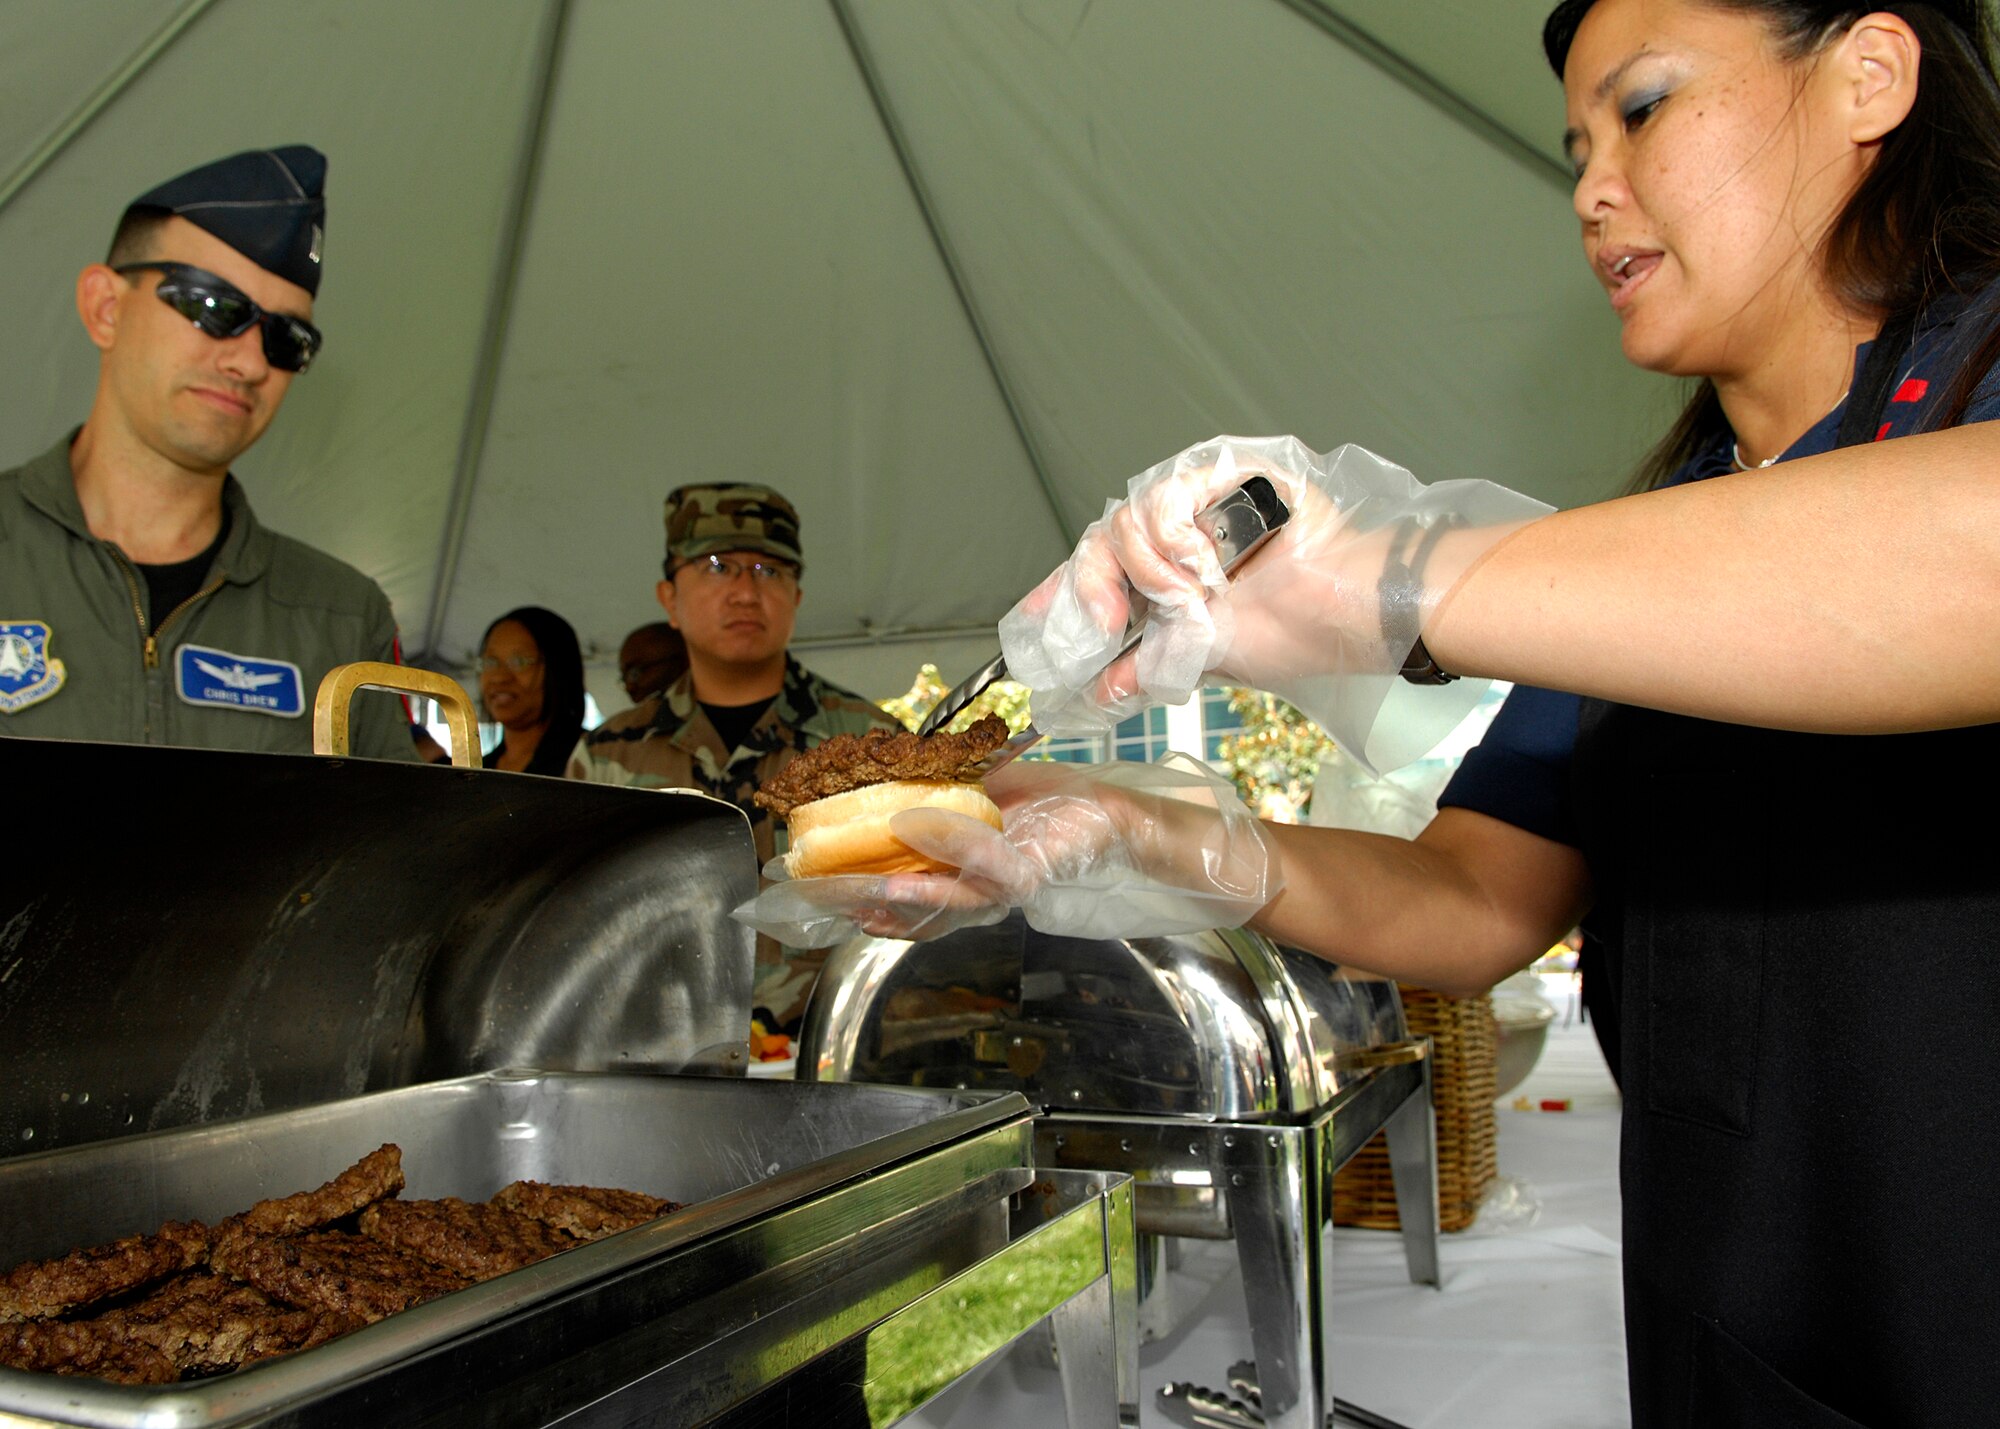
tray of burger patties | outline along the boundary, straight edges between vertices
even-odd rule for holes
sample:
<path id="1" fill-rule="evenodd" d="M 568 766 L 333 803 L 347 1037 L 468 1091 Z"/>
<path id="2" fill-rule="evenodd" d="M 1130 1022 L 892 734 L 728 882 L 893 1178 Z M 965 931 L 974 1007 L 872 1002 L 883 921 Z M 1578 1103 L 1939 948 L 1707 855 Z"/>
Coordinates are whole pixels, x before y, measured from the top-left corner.
<path id="1" fill-rule="evenodd" d="M 201 1379 L 316 1346 L 433 1299 L 670 1213 L 678 1203 L 626 1189 L 548 1184 L 527 1179 L 512 1181 L 487 1201 L 400 1199 L 405 1183 L 401 1147 L 387 1142 L 316 1189 L 264 1200 L 211 1226 L 195 1221 L 168 1221 L 154 1231 L 16 1266 L 0 1278 L 0 1366 L 34 1372 L 89 1376 L 116 1383 L 165 1384 Z"/>
<path id="2" fill-rule="evenodd" d="M 476 1339 L 492 1325 L 544 1323 L 513 1342 L 511 1367 L 545 1341 L 551 1355 L 576 1352 L 597 1287 L 642 1285 L 649 1268 L 672 1262 L 677 1294 L 704 1294 L 747 1272 L 740 1248 L 702 1259 L 733 1234 L 916 1155 L 974 1143 L 995 1164 L 1025 1161 L 1029 1110 L 1019 1097 L 706 1077 L 504 1071 L 393 1090 L 241 1121 L 183 1128 L 0 1160 L 0 1419 L 70 1424 L 247 1423 Z M 632 1327 L 632 1306 L 605 1304 L 597 1316 L 620 1333 Z M 350 1404 L 318 1423 L 377 1406 Z"/>

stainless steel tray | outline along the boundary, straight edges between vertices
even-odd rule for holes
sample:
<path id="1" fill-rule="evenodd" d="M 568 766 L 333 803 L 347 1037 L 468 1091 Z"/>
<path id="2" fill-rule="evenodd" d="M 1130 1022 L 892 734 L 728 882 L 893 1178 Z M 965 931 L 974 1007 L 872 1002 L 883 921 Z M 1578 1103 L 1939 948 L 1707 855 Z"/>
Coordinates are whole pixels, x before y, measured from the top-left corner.
<path id="1" fill-rule="evenodd" d="M 410 1310 L 317 1349 L 206 1382 L 150 1389 L 0 1370 L 0 1421 L 159 1429 L 179 1425 L 554 1423 L 653 1378 L 646 1423 L 698 1423 L 749 1399 L 886 1313 L 972 1267 L 1009 1244 L 1010 1201 L 1029 1185 L 1030 1109 L 1021 1096 L 709 1078 L 521 1071 L 432 1083 L 253 1119 L 156 1133 L 0 1162 L 0 1264 L 52 1255 L 180 1218 L 216 1219 L 263 1197 L 316 1186 L 384 1140 L 403 1146 L 409 1196 L 483 1198 L 515 1178 L 622 1186 L 691 1203 L 671 1216 Z M 659 1371 L 677 1363 L 703 1368 L 663 1388 Z"/>

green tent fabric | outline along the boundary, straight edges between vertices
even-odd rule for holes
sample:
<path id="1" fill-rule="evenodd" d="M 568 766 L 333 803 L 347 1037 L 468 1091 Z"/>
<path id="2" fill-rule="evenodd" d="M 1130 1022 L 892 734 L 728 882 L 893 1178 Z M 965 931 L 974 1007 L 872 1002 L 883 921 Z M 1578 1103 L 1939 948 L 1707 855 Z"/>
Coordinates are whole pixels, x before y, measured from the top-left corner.
<path id="1" fill-rule="evenodd" d="M 579 628 L 600 703 L 622 705 L 611 664 L 624 633 L 656 615 L 661 496 L 676 483 L 736 474 L 775 484 L 799 505 L 809 563 L 798 648 L 815 668 L 878 697 L 901 689 L 921 659 L 956 677 L 993 651 L 993 624 L 1137 470 L 1214 433 L 1293 432 L 1317 448 L 1358 441 L 1431 479 L 1485 476 L 1566 506 L 1608 495 L 1673 406 L 1673 391 L 1618 358 L 1615 322 L 1581 261 L 1557 139 L 1562 100 L 1538 50 L 1538 0 L 446 0 L 31 0 L 0 8 L 0 293 L 13 321 L 0 361 L 6 464 L 39 450 L 83 417 L 96 370 L 70 298 L 76 269 L 100 255 L 125 200 L 173 172 L 237 149 L 309 141 L 331 157 L 326 272 L 316 314 L 328 348 L 240 471 L 263 518 L 362 567 L 389 591 L 413 659 L 462 672 L 484 625 L 510 605 L 544 603 Z"/>

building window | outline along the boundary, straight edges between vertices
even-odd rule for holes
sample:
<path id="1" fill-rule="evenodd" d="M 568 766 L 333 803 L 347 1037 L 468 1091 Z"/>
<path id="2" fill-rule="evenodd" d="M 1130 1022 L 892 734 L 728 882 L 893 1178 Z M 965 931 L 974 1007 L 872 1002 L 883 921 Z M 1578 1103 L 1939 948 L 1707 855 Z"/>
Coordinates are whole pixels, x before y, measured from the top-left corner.
<path id="1" fill-rule="evenodd" d="M 1167 710 L 1156 706 L 1120 722 L 1113 732 L 1110 755 L 1115 761 L 1152 762 L 1169 752 Z"/>
<path id="2" fill-rule="evenodd" d="M 1228 692 L 1217 688 L 1208 688 L 1200 692 L 1203 758 L 1212 762 L 1220 758 L 1219 746 L 1222 738 L 1243 728 L 1241 718 L 1231 707 Z"/>

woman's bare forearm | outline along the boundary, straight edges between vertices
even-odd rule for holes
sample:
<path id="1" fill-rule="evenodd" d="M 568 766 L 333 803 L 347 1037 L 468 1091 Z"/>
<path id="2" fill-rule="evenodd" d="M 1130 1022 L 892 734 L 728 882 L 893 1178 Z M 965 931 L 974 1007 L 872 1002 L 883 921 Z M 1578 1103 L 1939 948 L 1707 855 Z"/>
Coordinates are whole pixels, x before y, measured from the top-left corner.
<path id="1" fill-rule="evenodd" d="M 1451 993 L 1474 994 L 1527 965 L 1578 922 L 1589 902 L 1589 878 L 1581 852 L 1480 814 L 1447 808 L 1416 841 L 1354 831 L 1279 825 L 1268 825 L 1284 879 L 1283 891 L 1252 920 L 1251 927 L 1283 943 L 1339 963 Z"/>
<path id="2" fill-rule="evenodd" d="M 1735 723 L 1826 732 L 1878 734 L 2000 721 L 2000 547 L 2000 421 L 1858 447 L 1562 513 L 1531 524 L 1497 547 L 1458 583 L 1426 626 L 1425 643 L 1444 667 Z"/>

